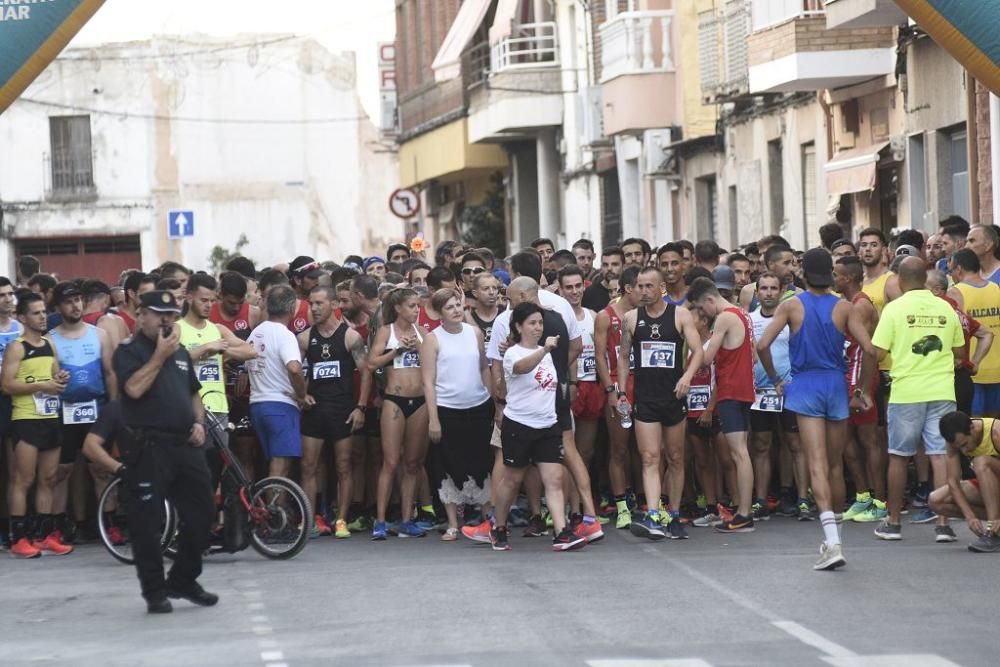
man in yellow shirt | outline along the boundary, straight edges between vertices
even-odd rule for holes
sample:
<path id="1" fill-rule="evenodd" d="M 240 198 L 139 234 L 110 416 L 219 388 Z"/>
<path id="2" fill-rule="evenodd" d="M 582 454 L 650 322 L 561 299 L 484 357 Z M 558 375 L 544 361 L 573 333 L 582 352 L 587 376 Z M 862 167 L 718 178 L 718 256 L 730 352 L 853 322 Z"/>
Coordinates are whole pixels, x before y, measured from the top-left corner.
<path id="1" fill-rule="evenodd" d="M 922 439 L 939 487 L 945 480 L 945 442 L 939 431 L 939 422 L 942 416 L 955 410 L 954 373 L 955 358 L 961 358 L 964 339 L 958 318 L 951 306 L 926 289 L 927 271 L 925 261 L 918 257 L 908 257 L 900 264 L 898 277 L 902 295 L 885 306 L 872 339 L 880 358 L 892 353 L 892 389 L 887 410 L 889 448 L 888 502 L 889 516 L 874 531 L 879 539 L 901 540 L 900 520 L 909 457 L 914 456 Z M 954 534 L 942 516 L 936 531 L 939 541 L 953 541 Z"/>
<path id="2" fill-rule="evenodd" d="M 980 260 L 971 249 L 965 248 L 955 252 L 950 261 L 950 272 L 956 284 L 948 293 L 969 316 L 977 320 L 994 334 L 995 338 L 1000 336 L 1000 286 L 981 277 L 980 272 L 981 267 Z M 978 416 L 1000 417 L 1000 345 L 991 347 L 979 365 L 977 373 L 973 376 L 974 390 L 971 413 Z M 974 354 L 979 344 L 977 340 L 969 353 Z"/>

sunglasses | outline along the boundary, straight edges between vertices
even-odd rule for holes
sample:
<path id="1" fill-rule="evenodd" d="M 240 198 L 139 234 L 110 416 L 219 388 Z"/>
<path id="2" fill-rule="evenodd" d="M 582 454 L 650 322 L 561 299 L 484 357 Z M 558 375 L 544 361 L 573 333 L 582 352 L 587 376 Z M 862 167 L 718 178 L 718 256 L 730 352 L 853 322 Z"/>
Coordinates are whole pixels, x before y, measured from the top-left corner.
<path id="1" fill-rule="evenodd" d="M 482 267 L 476 267 L 472 268 L 462 268 L 461 272 L 464 275 L 478 275 L 486 271 L 486 269 Z"/>

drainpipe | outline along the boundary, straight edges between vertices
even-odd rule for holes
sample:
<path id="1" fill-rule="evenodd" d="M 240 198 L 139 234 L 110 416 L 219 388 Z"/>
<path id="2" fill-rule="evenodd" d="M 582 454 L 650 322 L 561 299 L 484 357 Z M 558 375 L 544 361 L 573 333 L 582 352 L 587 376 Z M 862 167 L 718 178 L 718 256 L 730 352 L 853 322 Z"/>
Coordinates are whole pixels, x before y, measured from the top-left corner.
<path id="1" fill-rule="evenodd" d="M 966 128 L 966 145 L 969 181 L 969 192 L 968 192 L 970 219 L 970 224 L 979 224 L 980 219 L 979 174 L 979 143 L 978 106 L 976 90 L 976 81 L 970 72 L 965 70 L 967 119 Z"/>
<path id="2" fill-rule="evenodd" d="M 1000 98 L 996 94 L 990 93 L 990 125 L 992 200 L 992 221 L 994 225 L 1000 224 Z"/>

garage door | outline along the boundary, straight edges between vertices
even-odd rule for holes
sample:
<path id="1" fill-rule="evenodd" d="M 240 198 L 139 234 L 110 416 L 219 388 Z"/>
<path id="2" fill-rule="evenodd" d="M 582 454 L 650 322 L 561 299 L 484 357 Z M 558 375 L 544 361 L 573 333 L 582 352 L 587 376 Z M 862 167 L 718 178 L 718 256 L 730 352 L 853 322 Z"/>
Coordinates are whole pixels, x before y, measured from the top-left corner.
<path id="1" fill-rule="evenodd" d="M 39 238 L 15 240 L 16 255 L 34 255 L 41 263 L 41 271 L 55 275 L 60 280 L 82 277 L 99 279 L 110 284 L 117 284 L 121 271 L 141 267 L 140 236 L 129 236 L 68 238 Z"/>

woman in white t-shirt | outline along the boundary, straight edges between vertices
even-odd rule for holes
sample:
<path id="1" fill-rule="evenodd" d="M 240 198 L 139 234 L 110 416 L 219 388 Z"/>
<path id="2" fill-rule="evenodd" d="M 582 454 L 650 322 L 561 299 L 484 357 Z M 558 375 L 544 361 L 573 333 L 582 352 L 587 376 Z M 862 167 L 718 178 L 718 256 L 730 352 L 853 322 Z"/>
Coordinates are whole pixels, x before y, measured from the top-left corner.
<path id="1" fill-rule="evenodd" d="M 429 437 L 436 445 L 443 476 L 438 487 L 438 495 L 445 506 L 448 518 L 448 527 L 441 539 L 454 542 L 458 534 L 457 505 L 462 504 L 488 506 L 490 498 L 490 475 L 493 459 L 490 438 L 493 426 L 494 406 L 488 387 L 491 381 L 484 350 L 483 334 L 478 327 L 464 322 L 464 310 L 461 296 L 452 289 L 440 289 L 431 298 L 432 309 L 441 314 L 441 325 L 426 335 L 420 350 L 420 356 L 429 420 Z"/>
<path id="2" fill-rule="evenodd" d="M 427 448 L 428 413 L 425 401 L 419 353 L 423 337 L 417 325 L 421 299 L 413 289 L 398 288 L 389 292 L 382 304 L 383 325 L 377 331 L 369 352 L 369 367 L 372 372 L 385 368 L 385 391 L 380 423 L 383 453 L 383 462 L 377 479 L 376 520 L 372 534 L 372 540 L 384 540 L 386 536 L 386 513 L 397 468 L 401 459 L 404 467 L 400 487 L 402 519 L 397 532 L 400 537 L 423 537 L 426 533 L 413 519 L 414 502 L 417 484 L 422 474 Z"/>
<path id="3" fill-rule="evenodd" d="M 556 533 L 553 543 L 553 550 L 564 551 L 586 545 L 586 538 L 577 536 L 566 524 L 563 484 L 563 459 L 562 432 L 556 416 L 556 394 L 559 386 L 556 370 L 550 353 L 559 343 L 558 336 L 549 337 L 539 346 L 544 327 L 542 309 L 536 303 L 524 302 L 514 308 L 510 317 L 511 333 L 514 344 L 507 349 L 503 358 L 503 368 L 507 391 L 501 435 L 505 473 L 498 489 L 495 508 L 496 526 L 491 537 L 494 550 L 510 550 L 506 523 L 507 515 L 529 465 L 537 464 L 545 489 L 545 495 Z"/>

